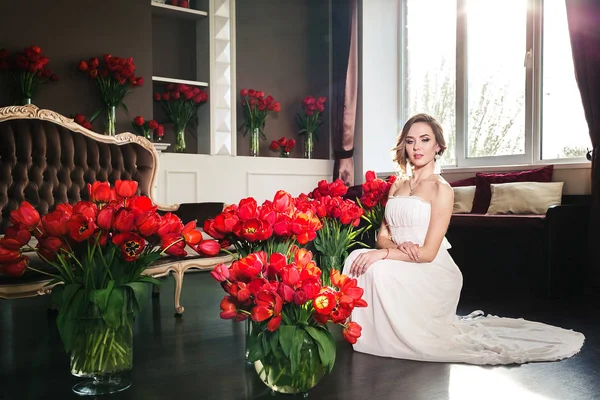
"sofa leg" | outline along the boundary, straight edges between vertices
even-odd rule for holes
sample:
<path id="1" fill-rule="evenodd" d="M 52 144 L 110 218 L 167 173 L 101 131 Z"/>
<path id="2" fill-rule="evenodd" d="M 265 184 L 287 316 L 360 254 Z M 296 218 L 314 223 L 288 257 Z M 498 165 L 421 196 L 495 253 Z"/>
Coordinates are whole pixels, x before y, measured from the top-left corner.
<path id="1" fill-rule="evenodd" d="M 175 309 L 175 316 L 178 317 L 182 315 L 184 311 L 184 307 L 180 303 L 180 295 L 181 295 L 184 272 L 181 270 L 177 269 L 173 271 L 173 275 L 175 282 L 175 293 L 174 297 Z"/>

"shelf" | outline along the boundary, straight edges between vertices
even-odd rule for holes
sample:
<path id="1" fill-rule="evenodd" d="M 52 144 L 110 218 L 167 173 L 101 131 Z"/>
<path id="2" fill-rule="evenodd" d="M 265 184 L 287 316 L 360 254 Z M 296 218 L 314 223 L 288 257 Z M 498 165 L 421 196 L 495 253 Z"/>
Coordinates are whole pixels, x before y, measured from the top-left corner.
<path id="1" fill-rule="evenodd" d="M 208 16 L 207 12 L 193 9 L 189 9 L 171 5 L 151 2 L 152 8 L 152 14 L 155 15 L 168 17 L 181 18 L 192 20 L 198 20 Z"/>
<path id="2" fill-rule="evenodd" d="M 199 81 L 195 81 L 178 79 L 169 78 L 165 77 L 153 76 L 152 79 L 153 82 L 167 83 L 182 84 L 194 86 L 197 86 L 208 87 L 208 83 Z"/>

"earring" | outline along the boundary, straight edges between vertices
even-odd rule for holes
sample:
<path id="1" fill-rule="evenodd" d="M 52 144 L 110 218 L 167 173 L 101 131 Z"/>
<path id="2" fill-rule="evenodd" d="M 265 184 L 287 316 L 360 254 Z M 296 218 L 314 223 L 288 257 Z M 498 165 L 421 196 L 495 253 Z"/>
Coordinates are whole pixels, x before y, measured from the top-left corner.
<path id="1" fill-rule="evenodd" d="M 406 163 L 405 172 L 405 176 L 411 178 L 412 178 L 413 175 L 412 170 L 412 166 L 408 160 Z"/>
<path id="2" fill-rule="evenodd" d="M 433 174 L 437 174 L 440 175 L 441 173 L 441 164 L 439 161 L 439 160 L 441 157 L 437 152 L 434 158 L 434 170 Z"/>

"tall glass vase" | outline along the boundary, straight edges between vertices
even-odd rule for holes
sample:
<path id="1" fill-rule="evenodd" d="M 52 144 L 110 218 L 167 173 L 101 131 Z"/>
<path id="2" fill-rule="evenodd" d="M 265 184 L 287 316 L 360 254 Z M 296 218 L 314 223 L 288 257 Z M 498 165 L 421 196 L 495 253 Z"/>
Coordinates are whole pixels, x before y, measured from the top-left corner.
<path id="1" fill-rule="evenodd" d="M 25 97 L 22 102 L 23 102 L 23 105 L 27 105 L 32 104 L 32 100 L 31 97 Z"/>
<path id="2" fill-rule="evenodd" d="M 114 106 L 108 106 L 106 111 L 105 130 L 105 134 L 110 136 L 114 136 L 116 133 L 116 107 Z"/>
<path id="3" fill-rule="evenodd" d="M 183 127 L 175 126 L 175 135 L 176 135 L 174 148 L 175 152 L 181 153 L 185 152 L 186 147 L 185 136 L 185 126 Z"/>
<path id="4" fill-rule="evenodd" d="M 257 128 L 252 128 L 250 131 L 250 156 L 255 157 L 259 156 L 260 144 L 260 132 L 259 128 L 255 127 Z"/>
<path id="5" fill-rule="evenodd" d="M 313 157 L 314 145 L 314 133 L 310 131 L 307 131 L 305 136 L 304 149 L 304 158 L 308 159 L 312 159 Z"/>
<path id="6" fill-rule="evenodd" d="M 72 389 L 77 395 L 84 395 L 95 396 L 119 392 L 129 388 L 131 384 L 124 374 L 132 369 L 133 359 L 133 324 L 134 314 L 125 312 L 121 315 L 118 327 L 108 326 L 96 308 L 91 308 L 89 312 L 76 318 L 75 322 L 73 346 L 70 352 L 72 375 L 85 379 L 84 381 L 75 385 Z"/>

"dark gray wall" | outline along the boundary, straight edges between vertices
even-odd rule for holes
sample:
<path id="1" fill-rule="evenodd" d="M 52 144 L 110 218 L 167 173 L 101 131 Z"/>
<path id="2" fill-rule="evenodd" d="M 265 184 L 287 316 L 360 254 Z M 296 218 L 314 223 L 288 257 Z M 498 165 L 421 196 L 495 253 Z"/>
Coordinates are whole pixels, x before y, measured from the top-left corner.
<path id="1" fill-rule="evenodd" d="M 60 0 L 56 1 L 38 0 L 0 0 L 2 20 L 0 24 L 0 48 L 5 48 L 12 52 L 22 50 L 29 45 L 38 45 L 50 60 L 48 67 L 60 76 L 60 82 L 41 86 L 33 103 L 42 108 L 48 108 L 67 116 L 77 113 L 83 113 L 89 118 L 94 111 L 102 105 L 94 85 L 85 75 L 77 70 L 78 61 L 108 53 L 122 57 L 132 57 L 137 67 L 136 74 L 144 77 L 146 84 L 132 91 L 125 99 L 131 118 L 121 108 L 117 114 L 117 132 L 131 130 L 130 119 L 137 115 L 152 117 L 152 21 L 149 0 Z M 0 106 L 11 105 L 12 99 L 7 89 L 6 74 L 0 74 Z M 102 127 L 101 121 L 96 121 L 95 127 L 99 132 Z"/>
<path id="2" fill-rule="evenodd" d="M 261 142 L 260 156 L 275 156 L 268 148 L 270 142 L 283 136 L 295 138 L 298 142 L 292 157 L 303 157 L 303 142 L 297 134 L 299 129 L 295 121 L 295 114 L 301 110 L 301 101 L 307 95 L 329 97 L 329 8 L 327 0 L 237 0 L 236 5 L 236 33 L 238 109 L 237 118 L 239 127 L 244 122 L 239 97 L 239 89 L 250 88 L 264 91 L 266 95 L 270 94 L 282 104 L 280 115 L 267 117 L 265 132 L 269 140 Z M 320 142 L 315 145 L 315 158 L 329 159 L 329 114 L 326 108 L 324 122 L 319 131 Z M 237 150 L 239 155 L 249 155 L 249 136 L 243 137 L 240 131 L 237 136 L 238 140 Z"/>

